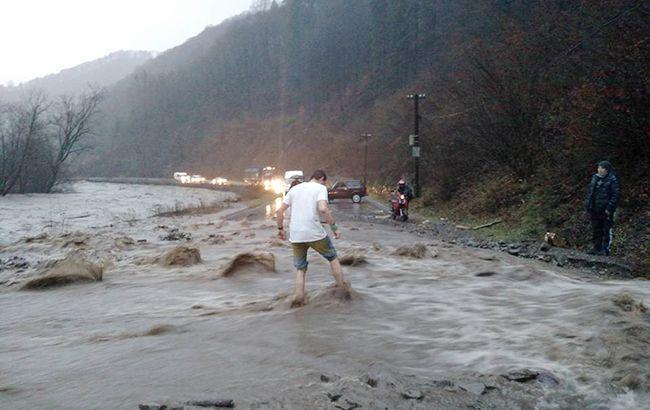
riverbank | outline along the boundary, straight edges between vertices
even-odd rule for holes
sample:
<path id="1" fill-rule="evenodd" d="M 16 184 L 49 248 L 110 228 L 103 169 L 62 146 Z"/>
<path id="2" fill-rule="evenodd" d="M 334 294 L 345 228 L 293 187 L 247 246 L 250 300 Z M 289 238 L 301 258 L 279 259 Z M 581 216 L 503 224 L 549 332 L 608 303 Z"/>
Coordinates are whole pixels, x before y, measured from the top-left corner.
<path id="1" fill-rule="evenodd" d="M 516 216 L 505 216 L 501 213 L 484 213 L 479 217 L 466 211 L 466 207 L 456 207 L 451 204 L 430 205 L 426 204 L 426 199 L 412 201 L 410 212 L 410 224 L 405 225 L 406 229 L 418 235 L 437 238 L 450 243 L 474 248 L 489 249 L 528 259 L 534 259 L 560 267 L 571 267 L 585 271 L 598 278 L 619 278 L 623 279 L 640 278 L 650 279 L 650 266 L 642 261 L 647 255 L 648 238 L 641 234 L 637 235 L 638 250 L 633 257 L 622 257 L 618 251 L 607 257 L 587 254 L 584 250 L 572 246 L 562 237 L 562 233 L 554 233 L 555 241 L 548 242 L 544 240 L 545 234 L 536 223 L 528 219 Z M 369 199 L 378 210 L 388 210 L 388 197 L 385 190 L 375 189 Z M 631 241 L 628 231 L 632 229 L 628 225 L 616 226 L 615 241 Z M 648 230 L 650 226 L 640 224 L 633 228 L 638 231 Z"/>

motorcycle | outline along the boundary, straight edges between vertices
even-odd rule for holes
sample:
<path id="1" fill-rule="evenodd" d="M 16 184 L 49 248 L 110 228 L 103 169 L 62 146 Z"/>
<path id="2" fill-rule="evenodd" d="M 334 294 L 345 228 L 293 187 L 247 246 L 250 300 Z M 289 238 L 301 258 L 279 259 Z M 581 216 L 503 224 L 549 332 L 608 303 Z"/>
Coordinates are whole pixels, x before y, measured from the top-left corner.
<path id="1" fill-rule="evenodd" d="M 399 194 L 391 199 L 391 216 L 394 221 L 398 219 L 405 223 L 408 219 L 408 211 L 409 201 L 407 197 L 403 194 Z"/>

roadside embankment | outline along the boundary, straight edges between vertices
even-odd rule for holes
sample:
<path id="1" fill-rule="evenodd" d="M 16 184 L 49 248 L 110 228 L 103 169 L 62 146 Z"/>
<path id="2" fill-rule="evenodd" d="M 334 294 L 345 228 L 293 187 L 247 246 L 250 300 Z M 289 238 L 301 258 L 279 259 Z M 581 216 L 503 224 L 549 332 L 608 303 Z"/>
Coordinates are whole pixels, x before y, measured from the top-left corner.
<path id="1" fill-rule="evenodd" d="M 568 247 L 564 244 L 552 244 L 545 241 L 543 236 L 525 235 L 521 233 L 521 229 L 505 228 L 503 220 L 497 216 L 480 220 L 476 218 L 456 220 L 446 217 L 447 213 L 423 205 L 417 199 L 411 208 L 408 222 L 402 225 L 412 233 L 441 240 L 453 244 L 476 248 L 488 249 L 507 253 L 514 256 L 542 261 L 560 267 L 570 267 L 588 271 L 592 275 L 602 278 L 616 278 L 629 279 L 637 277 L 650 278 L 650 273 L 642 264 L 631 262 L 626 258 L 614 256 L 607 257 L 587 254 L 578 249 Z M 384 192 L 376 191 L 372 196 L 363 199 L 377 209 L 385 213 L 383 220 L 397 224 L 402 222 L 393 222 L 388 216 L 388 200 Z M 508 224 L 513 224 L 509 219 Z"/>

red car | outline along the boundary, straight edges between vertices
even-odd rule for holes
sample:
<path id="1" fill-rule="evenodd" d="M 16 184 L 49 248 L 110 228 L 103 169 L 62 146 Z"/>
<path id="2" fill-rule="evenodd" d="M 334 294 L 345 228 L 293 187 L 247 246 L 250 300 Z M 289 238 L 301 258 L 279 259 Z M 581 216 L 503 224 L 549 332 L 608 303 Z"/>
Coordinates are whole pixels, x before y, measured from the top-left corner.
<path id="1" fill-rule="evenodd" d="M 362 181 L 358 180 L 343 180 L 335 183 L 328 191 L 329 200 L 340 199 L 351 199 L 355 203 L 359 203 L 367 194 L 366 188 Z"/>

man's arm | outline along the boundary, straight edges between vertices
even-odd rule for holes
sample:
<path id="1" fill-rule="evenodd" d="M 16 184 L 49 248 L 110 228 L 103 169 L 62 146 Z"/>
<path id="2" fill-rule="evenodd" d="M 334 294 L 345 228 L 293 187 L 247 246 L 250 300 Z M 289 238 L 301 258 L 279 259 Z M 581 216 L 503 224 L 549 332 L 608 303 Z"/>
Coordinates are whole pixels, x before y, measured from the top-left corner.
<path id="1" fill-rule="evenodd" d="M 286 238 L 286 236 L 284 232 L 284 215 L 285 211 L 289 208 L 289 205 L 288 205 L 284 203 L 280 206 L 276 212 L 276 219 L 278 230 L 278 236 L 281 240 Z"/>
<path id="2" fill-rule="evenodd" d="M 621 194 L 620 189 L 620 185 L 617 177 L 613 176 L 611 184 L 611 194 L 610 199 L 608 203 L 607 210 L 609 214 L 613 213 L 618 203 Z"/>
<path id="3" fill-rule="evenodd" d="M 319 200 L 317 205 L 319 213 L 322 215 L 325 222 L 326 223 L 330 225 L 335 224 L 335 222 L 330 209 L 329 210 L 328 202 L 324 200 Z"/>
<path id="4" fill-rule="evenodd" d="M 317 208 L 319 212 L 324 219 L 325 223 L 329 224 L 335 237 L 338 239 L 341 236 L 338 230 L 338 226 L 336 224 L 330 209 L 326 200 L 319 200 L 317 204 Z"/>

